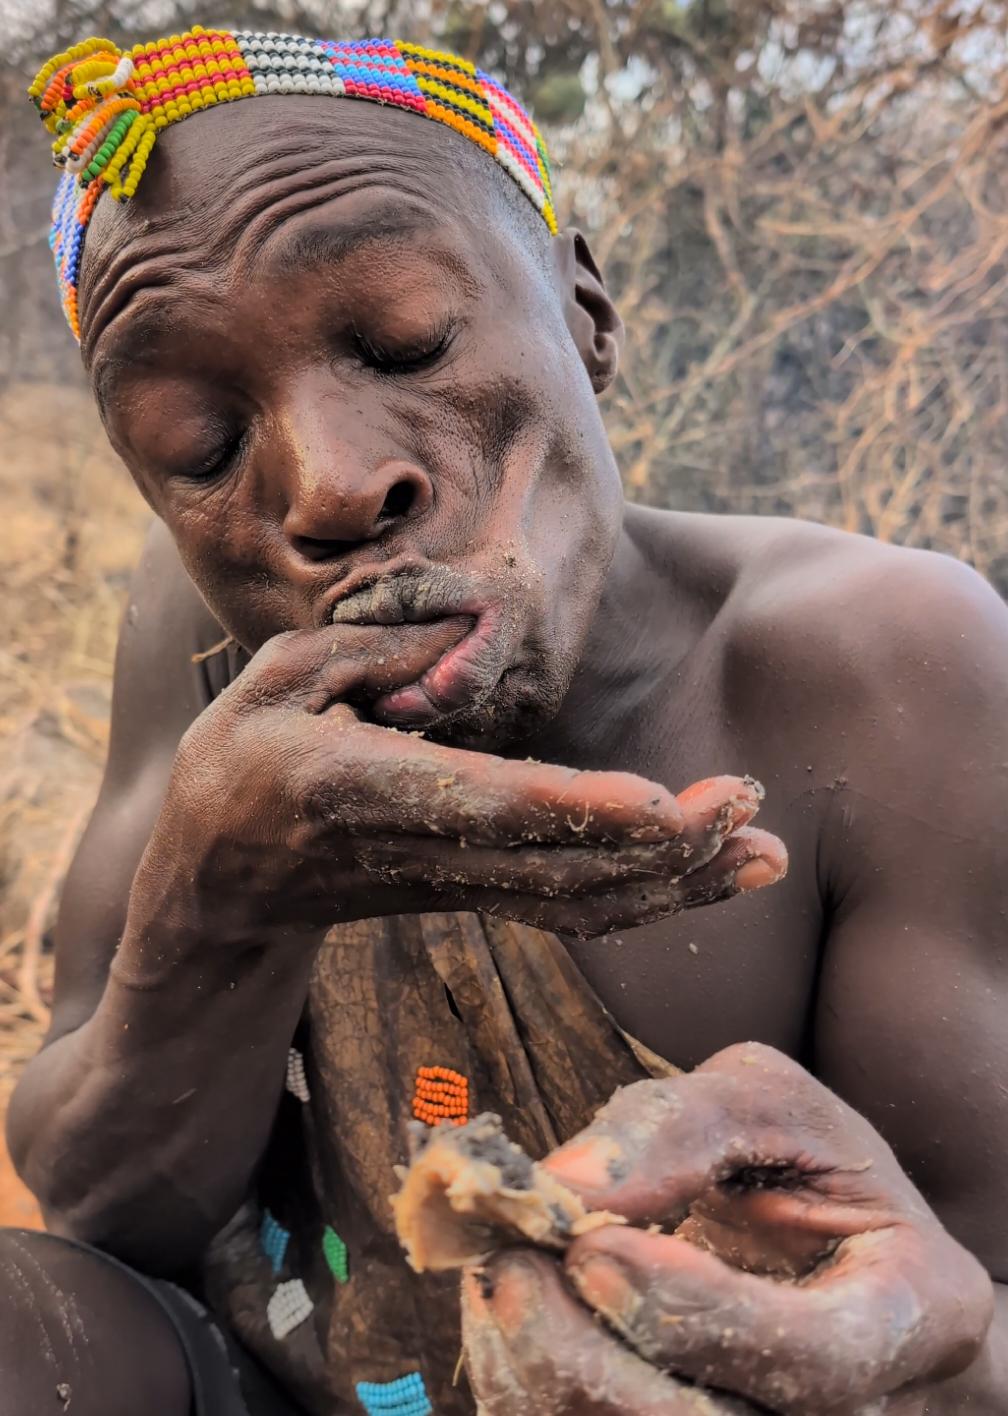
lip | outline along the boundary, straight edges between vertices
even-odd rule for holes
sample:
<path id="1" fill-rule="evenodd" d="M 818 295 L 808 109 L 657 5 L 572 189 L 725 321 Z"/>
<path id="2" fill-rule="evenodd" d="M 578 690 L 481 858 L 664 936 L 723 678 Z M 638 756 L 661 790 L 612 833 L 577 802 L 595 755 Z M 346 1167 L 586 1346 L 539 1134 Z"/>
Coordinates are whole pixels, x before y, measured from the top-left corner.
<path id="1" fill-rule="evenodd" d="M 382 580 L 406 574 L 420 575 L 426 567 L 426 563 L 415 556 L 403 554 L 386 561 L 360 566 L 351 571 L 333 587 L 326 591 L 319 601 L 317 621 L 319 627 L 325 627 L 333 622 L 333 615 L 338 605 L 368 587 Z"/>
<path id="2" fill-rule="evenodd" d="M 507 666 L 504 607 L 495 598 L 471 583 L 466 575 L 449 567 L 406 556 L 380 564 L 360 567 L 325 597 L 327 622 L 339 625 L 409 625 L 468 617 L 473 621 L 471 630 L 451 646 L 414 682 L 391 690 L 372 702 L 371 713 L 377 720 L 393 726 L 424 727 L 478 703 L 493 691 Z"/>
<path id="3" fill-rule="evenodd" d="M 371 706 L 374 717 L 393 726 L 426 725 L 444 719 L 465 708 L 474 706 L 489 695 L 499 682 L 506 664 L 500 641 L 501 611 L 496 607 L 486 607 L 478 616 L 472 630 L 446 652 L 416 682 L 383 695 Z"/>

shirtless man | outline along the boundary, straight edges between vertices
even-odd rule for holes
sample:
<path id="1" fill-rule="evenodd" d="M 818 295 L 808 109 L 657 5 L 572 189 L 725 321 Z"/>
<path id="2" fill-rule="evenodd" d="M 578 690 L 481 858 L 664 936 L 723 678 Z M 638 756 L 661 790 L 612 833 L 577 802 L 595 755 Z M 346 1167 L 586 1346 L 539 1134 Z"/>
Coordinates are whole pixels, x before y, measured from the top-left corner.
<path id="1" fill-rule="evenodd" d="M 622 327 L 581 235 L 549 233 L 547 200 L 456 122 L 299 92 L 300 78 L 268 102 L 227 102 L 163 132 L 132 204 L 98 200 L 68 304 L 108 434 L 158 518 L 134 580 L 118 655 L 110 756 L 101 795 L 63 893 L 53 1029 L 13 1098 L 10 1147 L 53 1232 L 1 1236 L 3 1416 L 379 1412 L 671 1416 L 696 1412 L 937 1416 L 1008 1411 L 1008 1088 L 1005 1084 L 1008 611 L 980 577 L 956 562 L 790 521 L 695 516 L 625 506 L 596 400 L 615 377 Z M 587 1199 L 636 1221 L 578 1239 L 560 1261 L 523 1249 L 500 1254 L 463 1281 L 468 1384 L 451 1382 L 459 1346 L 456 1284 L 409 1274 L 388 1228 L 392 1162 L 403 1159 L 414 1073 L 434 1095 L 490 1109 Z M 238 36 L 245 62 L 278 71 L 345 53 Z M 403 49 L 415 77 L 452 85 L 456 118 L 483 80 L 449 62 Z M 128 66 L 85 53 L 65 61 L 89 64 L 129 101 Z M 485 85 L 499 133 L 526 121 Z M 231 1347 L 226 1361 L 203 1310 L 181 1288 L 210 1303 Z M 233 39 L 183 36 L 232 56 Z"/>

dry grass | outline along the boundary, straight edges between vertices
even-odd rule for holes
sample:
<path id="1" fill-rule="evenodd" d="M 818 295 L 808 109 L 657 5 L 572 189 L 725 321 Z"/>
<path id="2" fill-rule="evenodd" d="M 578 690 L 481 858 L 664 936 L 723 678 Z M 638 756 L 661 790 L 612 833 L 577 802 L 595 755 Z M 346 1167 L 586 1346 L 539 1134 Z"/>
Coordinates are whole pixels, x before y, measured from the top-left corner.
<path id="1" fill-rule="evenodd" d="M 46 1023 L 51 967 L 43 942 L 53 919 L 61 879 L 94 797 L 105 752 L 113 649 L 123 597 L 148 514 L 124 471 L 116 466 L 94 414 L 82 393 L 48 386 L 20 385 L 0 396 L 0 588 L 11 633 L 0 643 L 0 1087 L 0 1110 L 20 1065 L 35 1051 Z M 56 428 L 76 430 L 70 444 Z"/>

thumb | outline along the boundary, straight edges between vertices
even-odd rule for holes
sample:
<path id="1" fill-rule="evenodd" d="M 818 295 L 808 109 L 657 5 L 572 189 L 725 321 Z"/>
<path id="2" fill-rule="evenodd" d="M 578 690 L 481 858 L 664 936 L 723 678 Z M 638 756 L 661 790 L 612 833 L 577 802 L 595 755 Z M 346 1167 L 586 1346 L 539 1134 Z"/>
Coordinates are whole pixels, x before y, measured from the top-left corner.
<path id="1" fill-rule="evenodd" d="M 424 623 L 388 625 L 334 625 L 314 630 L 303 630 L 280 633 L 261 647 L 235 682 L 220 698 L 239 708 L 279 706 L 299 707 L 308 712 L 320 713 L 336 703 L 368 700 L 416 681 L 469 632 L 473 620 L 464 614 Z"/>

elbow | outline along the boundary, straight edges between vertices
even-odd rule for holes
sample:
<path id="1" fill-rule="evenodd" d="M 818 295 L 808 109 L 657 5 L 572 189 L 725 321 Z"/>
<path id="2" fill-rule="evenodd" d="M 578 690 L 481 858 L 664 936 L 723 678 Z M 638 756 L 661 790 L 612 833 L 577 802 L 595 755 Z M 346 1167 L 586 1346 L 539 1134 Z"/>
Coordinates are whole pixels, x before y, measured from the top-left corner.
<path id="1" fill-rule="evenodd" d="M 54 1185 L 50 1197 L 39 1199 L 48 1230 L 55 1235 L 96 1248 L 151 1277 L 175 1278 L 196 1268 L 221 1223 L 189 1206 L 172 1205 L 159 1195 L 148 1203 L 145 1197 L 133 1195 L 126 1197 L 108 1192 L 72 1197 Z"/>

